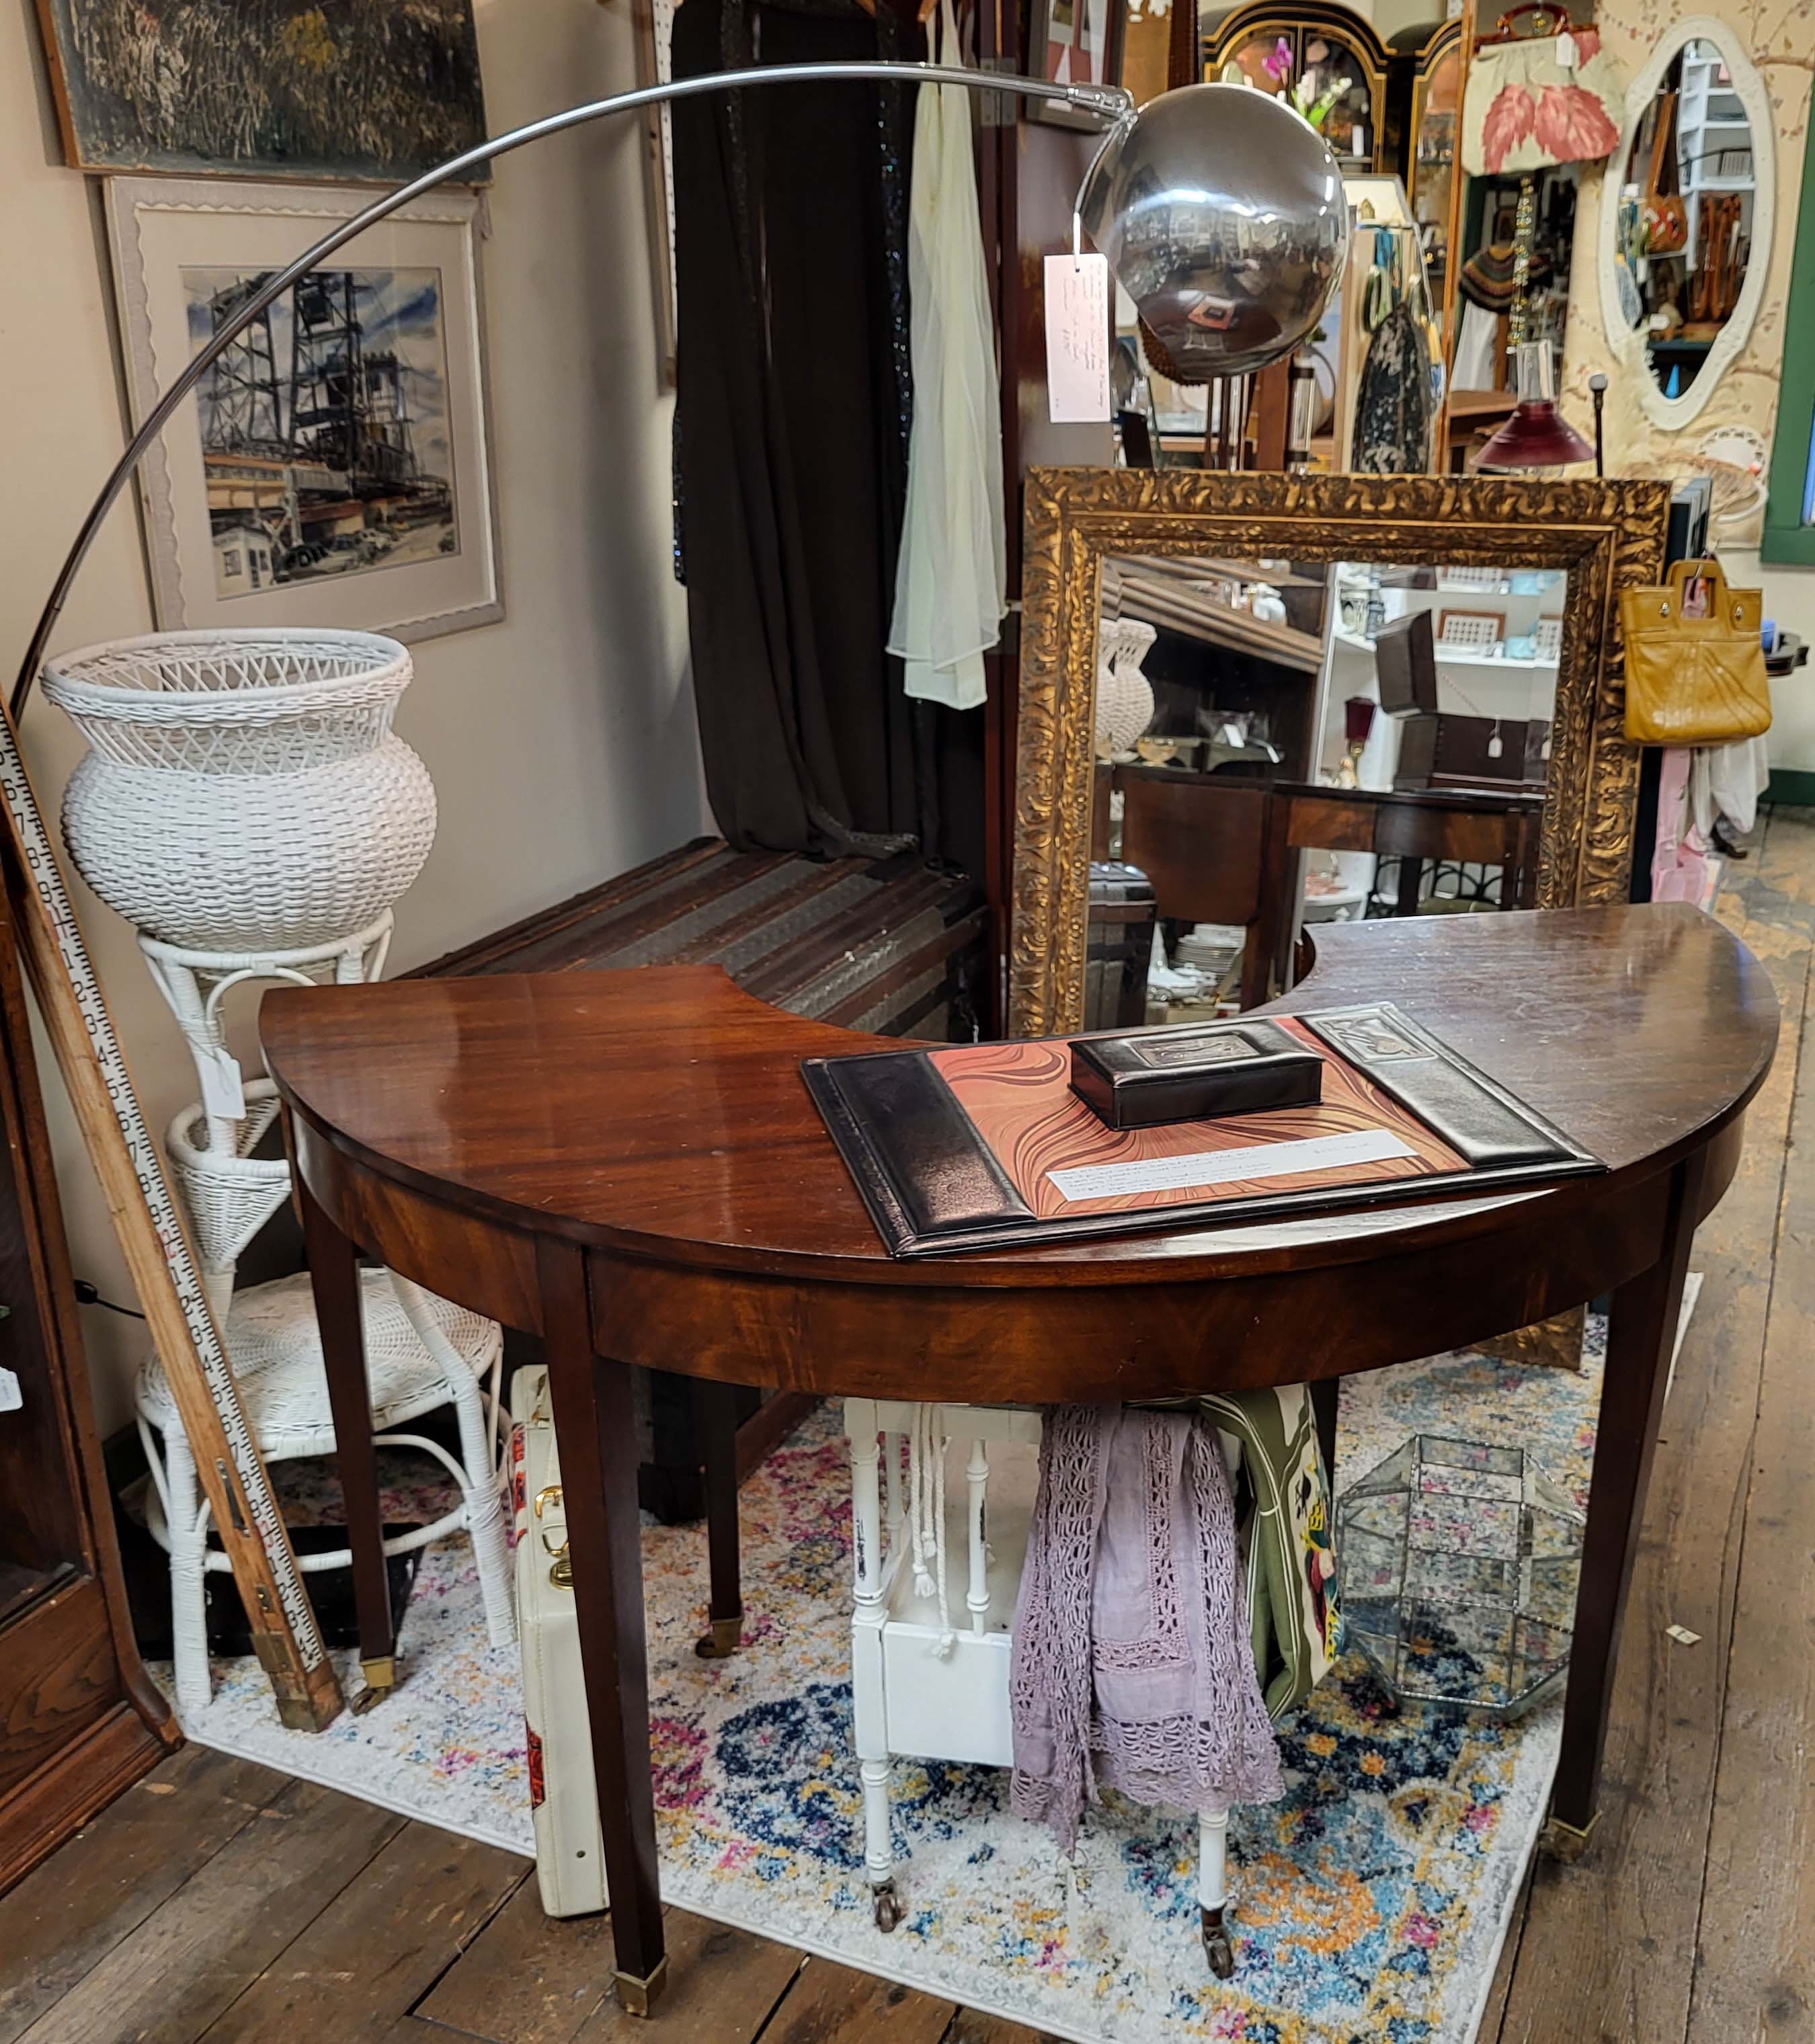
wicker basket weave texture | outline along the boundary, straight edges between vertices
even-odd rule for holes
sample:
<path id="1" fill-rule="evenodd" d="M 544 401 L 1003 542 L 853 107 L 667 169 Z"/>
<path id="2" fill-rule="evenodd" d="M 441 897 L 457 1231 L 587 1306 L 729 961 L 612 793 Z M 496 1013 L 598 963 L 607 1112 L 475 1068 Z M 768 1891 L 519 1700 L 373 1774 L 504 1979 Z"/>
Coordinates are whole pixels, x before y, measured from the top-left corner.
<path id="1" fill-rule="evenodd" d="M 398 644 L 370 633 L 276 630 L 156 634 L 86 649 L 48 664 L 44 692 L 79 725 L 91 748 L 71 776 L 63 807 L 63 832 L 76 866 L 100 897 L 136 926 L 167 943 L 200 950 L 268 950 L 330 942 L 371 922 L 414 880 L 433 842 L 436 813 L 433 785 L 421 761 L 390 728 L 396 701 L 413 673 L 408 653 Z"/>

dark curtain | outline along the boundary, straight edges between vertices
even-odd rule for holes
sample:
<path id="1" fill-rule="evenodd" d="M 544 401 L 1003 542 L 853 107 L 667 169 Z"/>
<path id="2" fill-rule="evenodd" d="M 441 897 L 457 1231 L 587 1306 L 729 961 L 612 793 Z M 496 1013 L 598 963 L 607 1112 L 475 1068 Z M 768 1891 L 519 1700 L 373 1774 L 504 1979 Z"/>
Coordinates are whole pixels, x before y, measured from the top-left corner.
<path id="1" fill-rule="evenodd" d="M 886 654 L 902 514 L 910 408 L 906 245 L 913 94 L 902 88 L 839 80 L 681 100 L 672 107 L 678 293 L 677 524 L 707 790 L 721 831 L 739 849 L 875 855 L 917 845 L 931 856 L 964 858 L 944 820 L 955 788 L 968 813 L 967 783 L 981 789 L 982 720 L 909 702 L 898 662 Z M 849 0 L 687 0 L 676 13 L 672 60 L 677 78 L 739 65 L 921 55 L 920 37 L 881 6 L 875 20 Z"/>

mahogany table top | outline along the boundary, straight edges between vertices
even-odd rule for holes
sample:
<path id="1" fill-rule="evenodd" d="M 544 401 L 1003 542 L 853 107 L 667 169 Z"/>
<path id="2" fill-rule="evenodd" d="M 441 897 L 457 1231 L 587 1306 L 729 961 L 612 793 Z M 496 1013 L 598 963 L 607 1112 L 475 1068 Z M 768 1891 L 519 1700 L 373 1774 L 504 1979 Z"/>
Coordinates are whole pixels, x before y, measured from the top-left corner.
<path id="1" fill-rule="evenodd" d="M 1603 1177 L 1537 1192 L 1287 1224 L 1136 1235 L 1052 1249 L 984 1252 L 914 1264 L 889 1259 L 798 1075 L 801 1058 L 898 1045 L 786 1015 L 744 993 L 716 966 L 678 966 L 616 972 L 414 980 L 267 993 L 260 1020 L 268 1066 L 292 1112 L 356 1167 L 490 1222 L 596 1247 L 648 1264 L 895 1286 L 1046 1288 L 1244 1275 L 1367 1258 L 1390 1237 L 1394 1251 L 1491 1229 L 1506 1206 L 1548 1201 L 1557 1222 L 1606 1208 L 1621 1189 Z M 1390 998 L 1635 1183 L 1716 1134 L 1740 1112 L 1769 1069 L 1778 1009 L 1768 977 L 1742 943 L 1709 918 L 1680 904 L 1377 921 L 1317 928 L 1315 969 L 1272 1012 Z"/>

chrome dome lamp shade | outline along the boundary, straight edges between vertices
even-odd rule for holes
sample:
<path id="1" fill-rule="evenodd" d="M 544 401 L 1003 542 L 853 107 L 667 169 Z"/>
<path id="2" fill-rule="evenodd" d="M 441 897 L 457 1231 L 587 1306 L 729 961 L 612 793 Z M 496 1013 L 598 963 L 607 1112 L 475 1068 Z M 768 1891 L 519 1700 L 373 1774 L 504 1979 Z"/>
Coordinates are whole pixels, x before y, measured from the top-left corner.
<path id="1" fill-rule="evenodd" d="M 1182 378 L 1190 382 L 1252 372 L 1287 355 L 1313 336 L 1339 277 L 1351 234 L 1347 199 L 1338 163 L 1323 136 L 1282 102 L 1245 85 L 1198 84 L 1163 93 L 1113 129 L 1086 175 L 1077 206 L 1080 221 Z"/>

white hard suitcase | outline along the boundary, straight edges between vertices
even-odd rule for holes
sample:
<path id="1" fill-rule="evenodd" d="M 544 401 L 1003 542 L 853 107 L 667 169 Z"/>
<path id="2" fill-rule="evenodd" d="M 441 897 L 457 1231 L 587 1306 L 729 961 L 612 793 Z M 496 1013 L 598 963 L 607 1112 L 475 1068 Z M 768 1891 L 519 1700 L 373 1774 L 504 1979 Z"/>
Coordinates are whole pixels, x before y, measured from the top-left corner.
<path id="1" fill-rule="evenodd" d="M 519 1370 L 512 1385 L 512 1493 L 517 1535 L 515 1562 L 529 1776 L 539 1889 L 545 1912 L 560 1917 L 601 1911 L 607 1907 L 606 1878 L 574 1596 L 567 1561 L 567 1534 L 546 1370 L 539 1367 Z"/>

